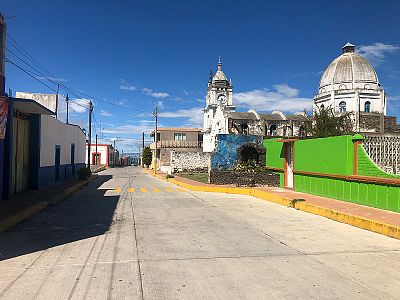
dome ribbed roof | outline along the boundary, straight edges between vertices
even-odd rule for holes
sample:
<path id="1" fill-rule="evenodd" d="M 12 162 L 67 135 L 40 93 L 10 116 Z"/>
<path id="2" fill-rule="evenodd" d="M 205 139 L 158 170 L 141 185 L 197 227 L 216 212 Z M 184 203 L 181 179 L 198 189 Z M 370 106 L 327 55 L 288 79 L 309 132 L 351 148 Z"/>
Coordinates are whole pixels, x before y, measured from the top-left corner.
<path id="1" fill-rule="evenodd" d="M 319 87 L 322 88 L 326 86 L 343 83 L 374 83 L 379 84 L 379 80 L 375 71 L 371 64 L 362 56 L 354 52 L 354 45 L 347 43 L 343 48 L 344 53 L 331 62 L 323 74 L 321 78 Z"/>

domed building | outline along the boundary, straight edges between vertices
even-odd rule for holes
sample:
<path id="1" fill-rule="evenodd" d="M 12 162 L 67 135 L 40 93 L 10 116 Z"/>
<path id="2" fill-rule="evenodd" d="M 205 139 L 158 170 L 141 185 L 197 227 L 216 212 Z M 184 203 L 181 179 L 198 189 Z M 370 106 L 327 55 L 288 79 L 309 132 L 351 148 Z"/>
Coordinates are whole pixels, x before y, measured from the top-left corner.
<path id="1" fill-rule="evenodd" d="M 383 133 L 397 130 L 396 117 L 386 117 L 386 97 L 384 89 L 381 86 L 376 72 L 372 65 L 360 54 L 355 53 L 355 45 L 348 43 L 342 49 L 342 54 L 331 62 L 321 77 L 319 84 L 318 93 L 313 99 L 314 110 L 320 107 L 332 107 L 335 113 L 352 112 L 354 119 L 354 130 L 358 132 L 378 132 Z"/>

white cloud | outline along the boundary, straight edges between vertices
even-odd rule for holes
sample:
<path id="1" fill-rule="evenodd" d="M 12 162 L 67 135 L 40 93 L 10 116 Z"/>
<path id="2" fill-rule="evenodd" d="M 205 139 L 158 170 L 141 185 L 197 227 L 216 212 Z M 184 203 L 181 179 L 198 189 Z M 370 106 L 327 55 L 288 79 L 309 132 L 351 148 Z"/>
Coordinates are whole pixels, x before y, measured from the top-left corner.
<path id="1" fill-rule="evenodd" d="M 151 89 L 147 88 L 143 88 L 142 91 L 145 95 L 148 95 L 155 98 L 165 98 L 169 96 L 169 94 L 164 92 L 155 92 Z"/>
<path id="2" fill-rule="evenodd" d="M 202 107 L 193 107 L 195 108 L 187 109 L 182 109 L 172 112 L 163 112 L 159 113 L 160 118 L 161 117 L 168 118 L 188 118 L 188 122 L 190 125 L 197 126 L 202 126 L 203 122 L 203 116 Z"/>
<path id="3" fill-rule="evenodd" d="M 90 100 L 82 98 L 78 99 L 73 99 L 69 101 L 69 110 L 73 112 L 80 113 L 85 113 L 89 105 Z"/>
<path id="4" fill-rule="evenodd" d="M 362 55 L 373 64 L 378 64 L 384 61 L 386 54 L 395 52 L 396 51 L 400 50 L 400 47 L 396 45 L 386 44 L 378 42 L 373 43 L 375 44 L 367 45 L 362 45 L 356 50 L 357 52 L 358 53 Z"/>
<path id="5" fill-rule="evenodd" d="M 233 94 L 234 103 L 241 107 L 248 109 L 254 109 L 258 111 L 271 111 L 278 110 L 288 112 L 303 111 L 304 109 L 308 109 L 312 107 L 312 99 L 299 97 L 299 90 L 288 86 L 287 84 L 274 85 L 274 90 L 264 89 L 257 89 Z"/>
<path id="6" fill-rule="evenodd" d="M 112 114 L 112 113 L 109 112 L 105 110 L 101 109 L 100 111 L 100 115 L 108 117 L 113 115 Z"/>
<path id="7" fill-rule="evenodd" d="M 160 109 L 164 108 L 164 104 L 163 101 L 157 101 L 157 103 L 156 104 L 159 109 Z"/>
<path id="8" fill-rule="evenodd" d="M 132 91 L 136 90 L 136 87 L 128 83 L 124 80 L 120 80 L 121 82 L 120 87 L 119 87 L 121 90 Z"/>
<path id="9" fill-rule="evenodd" d="M 122 105 L 122 106 L 126 104 L 127 101 L 124 99 L 120 99 L 122 100 L 117 100 L 116 103 L 118 105 Z"/>
<path id="10" fill-rule="evenodd" d="M 127 125 L 117 126 L 110 128 L 105 128 L 102 133 L 111 134 L 141 134 L 144 132 L 148 134 L 149 133 L 154 129 L 154 125 L 150 123 L 146 122 L 141 122 L 137 125 Z"/>
<path id="11" fill-rule="evenodd" d="M 35 76 L 35 78 L 43 80 L 49 80 L 57 82 L 67 82 L 70 80 L 68 79 L 56 77 L 49 77 L 39 76 Z"/>

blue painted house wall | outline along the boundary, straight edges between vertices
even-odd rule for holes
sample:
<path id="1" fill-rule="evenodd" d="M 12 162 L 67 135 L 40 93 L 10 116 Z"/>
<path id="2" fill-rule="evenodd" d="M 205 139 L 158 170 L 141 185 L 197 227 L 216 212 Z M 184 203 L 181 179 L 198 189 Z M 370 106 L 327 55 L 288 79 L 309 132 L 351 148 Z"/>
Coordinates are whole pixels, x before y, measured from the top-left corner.
<path id="1" fill-rule="evenodd" d="M 222 134 L 218 134 L 218 142 L 217 146 L 215 150 L 211 156 L 211 169 L 226 170 L 231 169 L 236 166 L 237 160 L 237 151 L 239 147 L 245 144 L 250 143 L 254 143 L 258 140 L 258 136 L 248 135 L 242 135 Z"/>
<path id="2" fill-rule="evenodd" d="M 28 182 L 28 188 L 34 190 L 40 189 L 61 182 L 76 179 L 78 171 L 85 166 L 84 158 L 85 154 L 85 135 L 79 127 L 75 125 L 65 124 L 54 118 L 48 115 L 29 113 L 29 159 Z M 14 98 L 9 97 L 9 118 L 6 127 L 6 134 L 3 147 L 2 141 L 0 141 L 0 156 L 3 160 L 0 159 L 0 167 L 3 172 L 2 179 L 0 173 L 0 199 L 7 200 L 12 198 L 12 176 L 15 168 L 12 164 L 12 159 L 15 149 L 13 149 L 13 135 L 16 134 L 13 124 L 14 108 Z M 56 144 L 60 149 L 62 157 L 59 169 L 59 180 L 56 182 L 56 167 L 54 163 L 55 148 Z M 71 164 L 71 148 L 75 148 L 74 165 Z M 53 161 L 49 161 L 49 157 L 53 157 Z M 47 123 L 43 123 L 47 119 Z M 73 143 L 74 147 L 70 147 Z M 43 124 L 48 125 L 43 127 Z"/>

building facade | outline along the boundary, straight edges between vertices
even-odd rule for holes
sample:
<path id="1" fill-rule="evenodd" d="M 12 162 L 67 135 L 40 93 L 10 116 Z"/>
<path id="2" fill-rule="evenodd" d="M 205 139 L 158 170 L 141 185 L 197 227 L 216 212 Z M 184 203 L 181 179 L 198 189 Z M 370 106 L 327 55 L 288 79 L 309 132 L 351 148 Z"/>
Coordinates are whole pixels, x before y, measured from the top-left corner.
<path id="1" fill-rule="evenodd" d="M 112 145 L 108 144 L 97 144 L 97 145 L 92 143 L 91 145 L 90 156 L 90 164 L 100 166 L 113 167 L 118 164 L 119 158 L 118 152 L 116 151 Z M 85 158 L 85 162 L 89 161 L 87 157 L 88 153 L 88 145 L 86 142 Z"/>
<path id="2" fill-rule="evenodd" d="M 151 149 L 153 154 L 153 158 L 156 157 L 157 159 L 157 169 L 167 173 L 171 173 L 171 152 L 202 152 L 203 138 L 203 134 L 201 129 L 197 128 L 158 128 L 157 137 L 157 153 L 155 150 L 156 146 L 155 141 L 155 130 L 150 135 L 154 138 L 154 142 L 149 145 Z"/>
<path id="3" fill-rule="evenodd" d="M 376 72 L 372 65 L 362 56 L 355 52 L 355 45 L 348 43 L 342 49 L 342 54 L 331 62 L 321 77 L 319 84 L 318 93 L 313 99 L 313 107 L 314 111 L 321 107 L 331 107 L 337 115 L 346 112 L 351 112 L 354 123 L 354 132 L 377 133 L 400 132 L 398 126 L 392 126 L 397 120 L 392 117 L 386 116 L 387 110 L 387 104 L 385 92 L 380 83 Z"/>
<path id="4" fill-rule="evenodd" d="M 303 113 L 299 113 L 291 115 L 286 115 L 279 111 L 275 111 L 270 114 L 263 114 L 259 113 L 254 110 L 250 110 L 247 112 L 236 112 L 236 107 L 233 102 L 233 90 L 232 81 L 228 80 L 222 69 L 221 61 L 219 60 L 217 70 L 215 74 L 210 73 L 206 98 L 206 106 L 203 111 L 204 115 L 203 128 L 204 137 L 203 140 L 203 152 L 214 152 L 218 141 L 217 138 L 219 134 L 238 134 L 264 136 L 305 136 L 305 123 L 307 119 Z"/>
<path id="5" fill-rule="evenodd" d="M 233 88 L 231 80 L 228 80 L 223 71 L 221 60 L 219 60 L 216 73 L 214 75 L 210 72 L 206 97 L 206 106 L 203 112 L 204 112 L 203 133 L 204 133 L 203 140 L 203 152 L 212 152 L 215 148 L 217 134 L 225 134 L 229 133 L 228 126 L 228 120 L 227 116 L 230 112 L 234 112 L 236 108 L 233 104 L 233 98 L 232 96 Z"/>
<path id="6" fill-rule="evenodd" d="M 8 199 L 19 193 L 32 189 L 40 189 L 56 183 L 75 179 L 79 169 L 85 166 L 84 158 L 85 140 L 85 134 L 79 126 L 63 123 L 54 117 L 55 113 L 32 99 L 27 99 L 8 97 L 8 117 L 5 137 L 4 160 L 3 193 L 3 198 Z"/>

